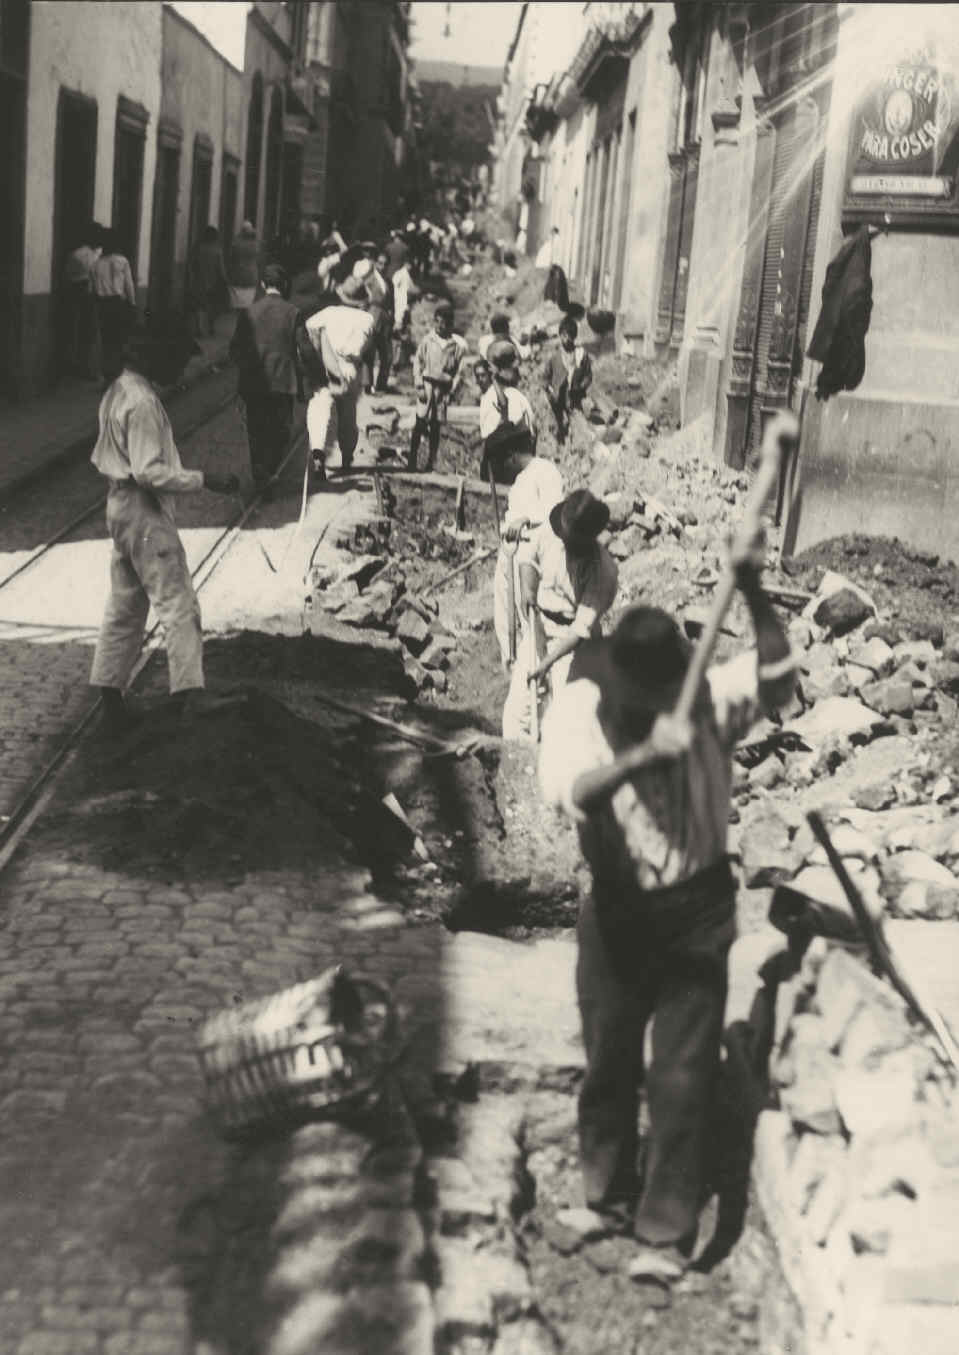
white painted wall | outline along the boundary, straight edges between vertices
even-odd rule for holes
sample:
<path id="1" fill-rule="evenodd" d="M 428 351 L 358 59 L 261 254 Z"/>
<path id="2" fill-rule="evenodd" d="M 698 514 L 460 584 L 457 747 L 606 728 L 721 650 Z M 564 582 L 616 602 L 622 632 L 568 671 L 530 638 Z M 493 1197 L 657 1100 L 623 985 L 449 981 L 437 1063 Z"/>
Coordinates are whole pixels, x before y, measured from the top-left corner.
<path id="1" fill-rule="evenodd" d="M 161 63 L 161 5 L 150 0 L 110 0 L 109 4 L 83 0 L 35 0 L 31 7 L 31 30 L 27 122 L 27 164 L 24 292 L 28 295 L 47 294 L 51 289 L 57 109 L 61 86 L 94 98 L 98 103 L 97 150 L 94 219 L 109 225 L 112 217 L 114 144 L 117 100 L 120 94 L 146 107 L 150 116 L 145 143 L 139 255 L 133 268 L 138 285 L 146 286 L 148 278 L 156 149 L 156 124 L 160 105 Z"/>

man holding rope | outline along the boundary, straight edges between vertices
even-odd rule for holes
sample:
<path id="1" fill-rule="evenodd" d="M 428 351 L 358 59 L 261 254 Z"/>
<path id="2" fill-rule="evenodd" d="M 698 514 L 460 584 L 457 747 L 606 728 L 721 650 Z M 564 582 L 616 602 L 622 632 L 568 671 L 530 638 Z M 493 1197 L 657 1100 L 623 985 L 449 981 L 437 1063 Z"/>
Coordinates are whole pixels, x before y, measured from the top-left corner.
<path id="1" fill-rule="evenodd" d="M 610 637 L 586 641 L 576 650 L 567 685 L 557 694 L 544 720 L 539 778 L 545 799 L 575 820 L 593 879 L 592 895 L 583 905 L 578 925 L 577 990 L 588 1065 L 579 1100 L 579 1131 L 586 1201 L 609 1220 L 610 1230 L 632 1231 L 641 1245 L 628 1271 L 635 1280 L 669 1285 L 681 1279 L 695 1245 L 703 1190 L 709 1113 L 717 1071 L 727 985 L 726 959 L 735 931 L 735 887 L 726 852 L 734 746 L 761 714 L 784 704 L 793 691 L 795 662 L 781 624 L 760 584 L 761 534 L 757 512 L 730 555 L 730 577 L 746 599 L 756 632 L 757 648 L 702 674 L 709 649 L 694 655 L 674 619 L 654 606 L 630 608 Z M 637 1177 L 637 1118 L 646 1028 L 652 1020 L 652 1057 L 644 1073 L 651 1125 L 642 1182 Z"/>

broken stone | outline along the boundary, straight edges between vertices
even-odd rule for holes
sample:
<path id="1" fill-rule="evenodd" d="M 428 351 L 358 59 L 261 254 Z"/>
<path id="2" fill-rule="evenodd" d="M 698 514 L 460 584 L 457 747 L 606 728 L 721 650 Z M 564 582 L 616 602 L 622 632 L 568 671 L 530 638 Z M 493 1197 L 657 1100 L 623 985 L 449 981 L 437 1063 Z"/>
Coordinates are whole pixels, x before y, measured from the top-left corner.
<path id="1" fill-rule="evenodd" d="M 748 783 L 751 789 L 766 790 L 772 789 L 781 784 L 784 779 L 783 765 L 777 757 L 773 755 L 751 769 L 748 778 Z"/>
<path id="2" fill-rule="evenodd" d="M 359 597 L 359 587 L 354 581 L 348 581 L 334 585 L 324 592 L 319 594 L 317 599 L 325 610 L 332 614 L 336 614 Z"/>
<path id="3" fill-rule="evenodd" d="M 575 1234 L 582 1242 L 609 1236 L 615 1229 L 608 1218 L 586 1207 L 575 1207 L 557 1211 L 556 1221 L 564 1228 Z"/>
<path id="4" fill-rule="evenodd" d="M 915 917 L 941 921 L 959 918 L 959 889 L 920 881 L 911 881 L 901 890 L 896 899 L 896 910 L 899 915 L 905 917 Z"/>
<path id="5" fill-rule="evenodd" d="M 801 1045 L 791 1055 L 793 1070 L 792 1085 L 780 1091 L 780 1100 L 783 1108 L 794 1125 L 813 1133 L 832 1135 L 840 1133 L 842 1124 L 832 1085 L 832 1079 L 835 1068 L 834 1061 L 825 1048 L 820 1045 Z"/>
<path id="6" fill-rule="evenodd" d="M 388 563 L 384 557 L 368 555 L 356 556 L 346 563 L 339 575 L 339 582 L 355 582 L 361 591 L 379 571 Z"/>
<path id="7" fill-rule="evenodd" d="M 604 500 L 610 511 L 609 528 L 613 531 L 620 531 L 626 526 L 633 511 L 632 499 L 620 492 L 615 492 L 604 495 Z"/>
<path id="8" fill-rule="evenodd" d="M 608 547 L 610 553 L 615 559 L 624 560 L 640 552 L 645 546 L 647 535 L 641 526 L 631 526 L 623 532 L 613 538 Z"/>
<path id="9" fill-rule="evenodd" d="M 843 576 L 830 571 L 823 578 L 816 598 L 812 599 L 807 609 L 809 617 L 836 635 L 843 635 L 854 629 L 876 613 L 875 604 L 865 591 Z"/>
<path id="10" fill-rule="evenodd" d="M 396 637 L 408 649 L 417 656 L 425 650 L 431 637 L 429 627 L 422 617 L 411 607 L 404 607 L 395 630 Z"/>
<path id="11" fill-rule="evenodd" d="M 906 619 L 903 624 L 906 634 L 915 641 L 927 641 L 936 648 L 941 648 L 944 642 L 944 630 L 942 624 L 936 621 L 920 619 Z"/>
<path id="12" fill-rule="evenodd" d="M 841 823 L 830 831 L 830 839 L 837 853 L 844 859 L 853 858 L 863 862 L 871 861 L 877 856 L 876 844 L 865 834 L 848 823 Z M 805 857 L 806 863 L 818 865 L 828 865 L 828 860 L 824 849 L 818 840 Z"/>
<path id="13" fill-rule="evenodd" d="M 440 645 L 434 637 L 418 657 L 420 662 L 426 669 L 443 669 L 448 667 L 450 661 L 446 645 Z"/>
<path id="14" fill-rule="evenodd" d="M 901 681 L 897 678 L 866 684 L 860 692 L 865 703 L 885 715 L 907 716 L 912 714 L 915 706 L 912 685 L 907 681 Z"/>
<path id="15" fill-rule="evenodd" d="M 864 1007 L 881 1007 L 899 1015 L 903 1010 L 903 1002 L 894 991 L 871 973 L 863 963 L 845 951 L 834 947 L 828 953 L 819 972 L 816 993 L 816 1003 L 824 1024 L 823 1030 L 825 1043 L 830 1050 L 838 1049 L 854 1017 Z"/>
<path id="16" fill-rule="evenodd" d="M 408 679 L 412 681 L 417 691 L 421 691 L 428 683 L 431 674 L 411 655 L 405 655 L 403 661 L 404 671 Z"/>
<path id="17" fill-rule="evenodd" d="M 791 878 L 795 870 L 795 860 L 790 847 L 790 838 L 788 826 L 782 816 L 772 810 L 767 810 L 751 820 L 743 834 L 742 843 L 742 863 L 744 882 L 748 888 L 773 886 Z"/>
<path id="18" fill-rule="evenodd" d="M 870 1068 L 875 1067 L 884 1055 L 906 1048 L 912 1038 L 911 1029 L 904 1010 L 895 1008 L 890 1005 L 872 1003 L 862 1006 L 855 1012 L 840 1041 L 839 1054 L 843 1064 Z"/>
<path id="19" fill-rule="evenodd" d="M 844 1067 L 834 1075 L 833 1086 L 836 1105 L 847 1132 L 853 1136 L 868 1139 L 889 1135 L 916 1122 L 918 1115 L 914 1100 L 924 1072 L 917 1056 L 922 1052 L 918 1046 L 887 1055 L 873 1069 Z"/>
<path id="20" fill-rule="evenodd" d="M 386 629 L 388 619 L 393 605 L 390 591 L 364 593 L 343 607 L 338 616 L 341 623 L 360 628 Z"/>
<path id="21" fill-rule="evenodd" d="M 431 669 L 428 674 L 429 683 L 435 692 L 440 693 L 445 693 L 448 689 L 448 677 L 446 673 L 438 669 Z"/>
<path id="22" fill-rule="evenodd" d="M 876 713 L 857 700 L 849 697 L 831 696 L 817 703 L 814 708 L 784 727 L 787 732 L 795 733 L 810 747 L 818 747 L 827 737 L 866 738 L 883 722 Z"/>
<path id="23" fill-rule="evenodd" d="M 875 673 L 870 668 L 854 663 L 850 663 L 846 665 L 845 671 L 850 689 L 859 693 L 864 685 L 874 680 Z"/>
<path id="24" fill-rule="evenodd" d="M 890 785 L 887 778 L 882 778 L 874 781 L 861 784 L 853 791 L 853 804 L 862 810 L 879 811 L 895 804 L 897 796 L 895 788 Z"/>
<path id="25" fill-rule="evenodd" d="M 891 646 L 878 635 L 873 635 L 863 643 L 852 647 L 850 655 L 851 661 L 872 671 L 877 678 L 887 676 L 895 669 L 896 661 Z"/>
<path id="26" fill-rule="evenodd" d="M 931 667 L 931 675 L 936 686 L 953 695 L 959 694 L 959 662 L 943 658 Z"/>
<path id="27" fill-rule="evenodd" d="M 959 879 L 946 867 L 924 852 L 916 850 L 906 850 L 890 856 L 884 864 L 882 870 L 884 883 L 892 889 L 901 888 L 911 881 L 918 881 L 947 888 L 951 890 L 959 890 Z"/>

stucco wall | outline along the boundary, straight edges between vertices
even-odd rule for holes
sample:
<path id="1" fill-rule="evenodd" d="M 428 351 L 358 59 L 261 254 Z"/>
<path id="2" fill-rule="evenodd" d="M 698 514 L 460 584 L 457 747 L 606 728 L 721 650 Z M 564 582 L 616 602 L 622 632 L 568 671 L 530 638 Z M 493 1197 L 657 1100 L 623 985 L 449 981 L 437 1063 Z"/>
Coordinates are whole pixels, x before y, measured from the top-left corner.
<path id="1" fill-rule="evenodd" d="M 31 6 L 31 31 L 27 126 L 27 173 L 24 289 L 26 296 L 50 294 L 51 284 L 58 93 L 63 86 L 98 100 L 96 184 L 94 199 L 94 218 L 107 225 L 112 219 L 114 143 L 117 99 L 120 94 L 146 107 L 150 115 L 145 145 L 139 253 L 134 265 L 138 286 L 146 286 L 149 265 L 157 118 L 160 102 L 161 39 L 161 5 L 114 0 L 110 4 L 40 0 Z"/>
<path id="2" fill-rule="evenodd" d="M 651 21 L 631 65 L 624 112 L 626 121 L 635 107 L 637 120 L 632 173 L 632 201 L 628 222 L 623 287 L 619 310 L 621 334 L 639 347 L 651 348 L 659 286 L 663 236 L 666 220 L 668 184 L 666 162 L 675 72 L 670 60 L 668 33 L 676 15 L 671 4 L 653 4 Z"/>
<path id="3" fill-rule="evenodd" d="M 839 533 L 861 531 L 894 535 L 911 544 L 959 558 L 959 238 L 930 231 L 898 232 L 894 229 L 872 241 L 873 310 L 865 347 L 865 376 L 858 388 L 819 405 L 811 391 L 806 396 L 795 499 L 786 532 L 786 549 L 797 551 Z M 862 77 L 863 32 L 872 34 L 878 54 L 884 47 L 882 32 L 889 33 L 888 53 L 895 55 L 894 34 L 912 22 L 916 11 L 906 5 L 858 6 L 841 28 L 816 251 L 810 333 L 818 315 L 826 267 L 842 243 L 841 220 L 850 114 Z M 819 365 L 807 360 L 803 376 L 807 390 L 814 385 Z"/>
<path id="4" fill-rule="evenodd" d="M 174 121 L 182 132 L 182 140 L 175 245 L 175 288 L 178 294 L 189 245 L 189 232 L 195 139 L 199 133 L 208 137 L 214 146 L 212 167 L 209 224 L 218 224 L 222 178 L 223 151 L 240 158 L 244 132 L 243 86 L 242 74 L 220 56 L 192 26 L 174 11 L 164 9 L 162 27 L 162 88 L 161 113 Z"/>
<path id="5" fill-rule="evenodd" d="M 258 200 L 255 225 L 259 234 L 262 229 L 266 191 L 269 119 L 273 90 L 278 88 L 285 102 L 285 83 L 289 62 L 264 33 L 258 29 L 250 16 L 247 21 L 243 82 L 242 149 L 243 166 L 239 194 L 240 210 L 242 214 L 245 195 L 245 171 L 248 158 L 247 141 L 247 113 L 254 74 L 259 71 L 263 81 L 263 112 Z M 289 35 L 289 25 L 281 6 L 260 4 L 259 8 L 264 15 L 273 15 L 278 35 L 285 41 Z M 282 183 L 280 191 L 282 201 Z"/>

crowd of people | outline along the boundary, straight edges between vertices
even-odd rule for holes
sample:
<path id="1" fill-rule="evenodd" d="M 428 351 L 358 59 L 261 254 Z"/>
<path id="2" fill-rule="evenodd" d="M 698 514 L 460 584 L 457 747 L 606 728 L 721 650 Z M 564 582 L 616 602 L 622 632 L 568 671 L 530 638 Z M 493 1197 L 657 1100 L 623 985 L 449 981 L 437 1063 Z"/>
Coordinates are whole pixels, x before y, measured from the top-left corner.
<path id="1" fill-rule="evenodd" d="M 445 413 L 465 363 L 472 360 L 480 392 L 478 469 L 491 485 L 500 536 L 493 591 L 494 634 L 509 681 L 501 728 L 506 740 L 542 736 L 538 767 L 544 800 L 575 822 L 594 883 L 579 918 L 577 984 L 587 1063 L 578 1106 L 584 1193 L 599 1230 L 631 1233 L 640 1245 L 629 1267 L 633 1279 L 668 1285 L 682 1278 L 693 1250 L 707 1178 L 709 1115 L 719 1063 L 728 953 L 734 934 L 735 889 L 726 851 L 734 747 L 757 717 L 790 699 L 795 666 L 785 634 L 760 584 L 761 543 L 755 529 L 740 535 L 730 563 L 754 621 L 756 649 L 708 670 L 692 695 L 689 717 L 673 715 L 692 663 L 690 646 L 675 618 L 653 605 L 632 606 L 603 634 L 619 587 L 618 567 L 603 542 L 611 510 L 586 488 L 568 489 L 559 464 L 540 453 L 534 406 L 522 384 L 540 380 L 562 442 L 591 389 L 591 361 L 568 310 L 544 363 L 512 332 L 508 315 L 494 314 L 474 356 L 456 331 L 453 306 L 442 300 L 434 306 L 431 327 L 411 354 L 416 407 L 407 460 L 415 468 L 425 438 L 428 467 L 435 463 Z M 317 303 L 306 310 L 291 301 L 291 277 L 281 263 L 260 264 L 252 229 L 243 228 L 225 265 L 210 227 L 190 282 L 193 310 L 187 323 L 147 331 L 132 327 L 130 266 L 110 239 L 87 242 L 77 260 L 74 314 L 78 336 L 94 310 L 116 371 L 103 397 L 93 463 L 108 483 L 107 524 L 113 543 L 111 591 L 90 675 L 110 729 L 125 729 L 130 719 L 124 696 L 152 605 L 165 629 L 171 692 L 187 716 L 202 705 L 204 683 L 199 609 L 175 521 L 176 498 L 202 488 L 229 495 L 239 490 L 237 476 L 183 469 L 157 386 L 171 382 L 196 346 L 197 311 L 214 317 L 227 288 L 237 319 L 232 345 L 257 491 L 266 494 L 290 443 L 295 401 L 304 397 L 314 487 L 321 487 L 334 450 L 349 468 L 357 443 L 357 404 L 362 390 L 387 390 L 397 345 L 408 335 L 412 288 L 425 280 L 441 242 L 420 222 L 350 246 L 334 222 L 316 247 Z M 651 1127 L 642 1164 L 638 1157 L 637 1118 L 640 1083 L 645 1083 Z"/>

